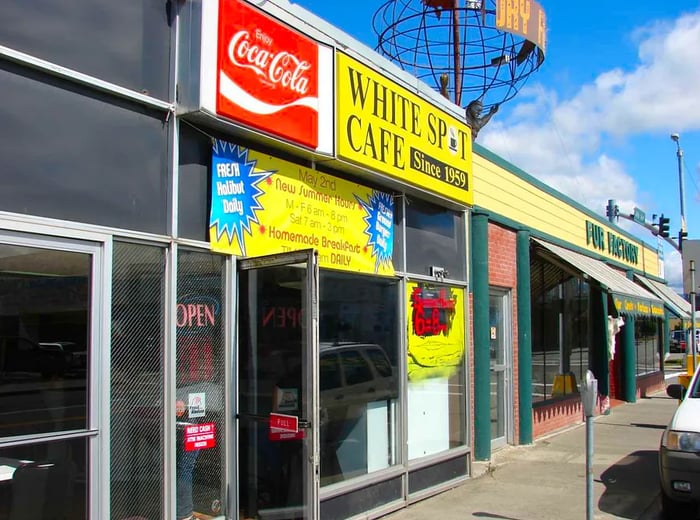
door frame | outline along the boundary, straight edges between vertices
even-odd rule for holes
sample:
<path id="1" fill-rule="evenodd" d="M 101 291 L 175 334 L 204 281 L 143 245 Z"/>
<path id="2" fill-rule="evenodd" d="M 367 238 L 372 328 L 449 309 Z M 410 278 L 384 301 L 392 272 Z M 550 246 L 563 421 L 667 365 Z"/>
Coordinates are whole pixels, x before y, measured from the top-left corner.
<path id="1" fill-rule="evenodd" d="M 320 502 L 319 498 L 320 482 L 319 411 L 319 312 L 318 308 L 319 296 L 319 276 L 318 253 L 314 248 L 256 257 L 236 258 L 233 267 L 233 287 L 235 306 L 234 320 L 235 342 L 233 368 L 234 392 L 236 396 L 232 422 L 236 425 L 234 441 L 234 467 L 236 487 L 232 493 L 235 497 L 231 518 L 239 517 L 240 475 L 238 469 L 239 454 L 238 433 L 238 389 L 239 379 L 238 375 L 239 343 L 239 310 L 242 301 L 238 276 L 240 272 L 269 267 L 276 267 L 302 263 L 306 263 L 306 283 L 305 308 L 309 310 L 303 316 L 306 333 L 306 345 L 301 347 L 307 349 L 305 360 L 306 373 L 311 376 L 304 389 L 304 394 L 308 404 L 310 426 L 306 430 L 307 451 L 310 455 L 306 461 L 308 480 L 305 487 L 306 492 L 304 498 L 310 520 L 320 519 Z"/>
<path id="2" fill-rule="evenodd" d="M 85 429 L 47 434 L 39 434 L 15 438 L 2 445 L 8 446 L 68 439 L 85 439 L 88 458 L 86 469 L 88 473 L 86 485 L 86 511 L 89 518 L 103 517 L 109 510 L 110 481 L 109 476 L 109 435 L 110 397 L 109 382 L 109 366 L 111 342 L 109 325 L 111 312 L 111 266 L 112 236 L 105 234 L 78 229 L 68 225 L 63 227 L 59 221 L 54 226 L 49 219 L 30 217 L 14 219 L 14 215 L 0 214 L 0 244 L 85 254 L 90 255 L 89 330 L 90 353 L 88 358 L 87 375 L 89 381 L 86 388 L 88 421 Z"/>
<path id="3" fill-rule="evenodd" d="M 502 400 L 504 415 L 503 436 L 491 440 L 491 449 L 497 449 L 513 442 L 514 433 L 513 428 L 514 421 L 513 414 L 514 393 L 513 382 L 513 328 L 512 324 L 513 318 L 512 291 L 509 289 L 489 286 L 489 298 L 499 298 L 502 320 L 502 327 L 504 356 L 503 363 L 494 365 L 490 363 L 490 373 L 497 371 L 504 373 L 504 382 L 503 395 L 498 397 Z"/>

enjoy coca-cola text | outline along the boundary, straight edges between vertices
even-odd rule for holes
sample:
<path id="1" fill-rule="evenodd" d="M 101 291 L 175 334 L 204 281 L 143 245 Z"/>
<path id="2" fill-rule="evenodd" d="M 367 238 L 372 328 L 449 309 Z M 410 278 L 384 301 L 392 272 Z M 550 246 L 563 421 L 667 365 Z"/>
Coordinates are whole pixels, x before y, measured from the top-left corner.
<path id="1" fill-rule="evenodd" d="M 228 57 L 233 64 L 240 67 L 252 69 L 255 73 L 267 79 L 273 84 L 278 84 L 301 95 L 306 95 L 309 87 L 309 82 L 306 72 L 311 68 L 311 64 L 305 60 L 301 60 L 287 51 L 274 52 L 268 49 L 262 48 L 255 42 L 251 42 L 250 32 L 242 30 L 233 35 L 228 46 Z"/>

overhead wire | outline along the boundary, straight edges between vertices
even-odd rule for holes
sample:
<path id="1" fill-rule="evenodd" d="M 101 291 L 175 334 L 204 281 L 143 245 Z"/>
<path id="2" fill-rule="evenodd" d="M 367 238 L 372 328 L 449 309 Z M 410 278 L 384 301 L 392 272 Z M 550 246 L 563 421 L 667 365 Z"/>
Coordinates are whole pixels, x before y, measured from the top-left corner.
<path id="1" fill-rule="evenodd" d="M 684 169 L 687 179 L 688 177 L 695 188 L 695 199 L 700 200 L 700 188 L 695 180 L 695 176 L 689 173 L 691 171 L 685 159 L 685 156 L 683 156 L 682 161 L 683 161 Z"/>

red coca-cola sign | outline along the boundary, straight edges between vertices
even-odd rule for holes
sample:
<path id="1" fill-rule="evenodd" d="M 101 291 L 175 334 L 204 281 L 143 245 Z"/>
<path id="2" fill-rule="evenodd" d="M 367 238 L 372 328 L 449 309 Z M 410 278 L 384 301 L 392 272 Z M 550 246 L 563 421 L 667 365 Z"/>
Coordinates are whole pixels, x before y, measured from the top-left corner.
<path id="1" fill-rule="evenodd" d="M 319 49 L 316 42 L 285 26 L 241 0 L 220 0 L 219 9 L 216 110 L 217 114 L 315 149 L 318 143 L 319 93 L 318 76 Z"/>

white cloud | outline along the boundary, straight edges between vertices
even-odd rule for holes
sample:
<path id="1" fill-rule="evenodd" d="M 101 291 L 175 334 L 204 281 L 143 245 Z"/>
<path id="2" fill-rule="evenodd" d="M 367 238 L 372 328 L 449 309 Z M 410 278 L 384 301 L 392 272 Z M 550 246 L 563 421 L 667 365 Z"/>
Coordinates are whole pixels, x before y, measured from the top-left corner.
<path id="1" fill-rule="evenodd" d="M 613 192 L 621 212 L 631 213 L 635 206 L 646 206 L 638 200 L 650 194 L 638 194 L 636 181 L 629 175 L 622 163 L 601 150 L 601 143 L 611 138 L 621 139 L 641 133 L 656 132 L 666 135 L 671 131 L 682 132 L 700 129 L 700 67 L 700 11 L 679 17 L 674 22 L 654 23 L 639 29 L 632 36 L 638 47 L 637 61 L 627 69 L 617 68 L 603 72 L 589 83 L 582 85 L 572 98 L 560 99 L 555 91 L 536 84 L 528 86 L 522 90 L 508 118 L 495 120 L 482 131 L 479 142 L 548 184 L 594 210 L 603 213 L 609 197 Z M 665 276 L 671 287 L 682 293 L 682 264 L 679 252 L 665 246 Z M 699 202 L 700 192 L 696 186 L 689 186 L 694 202 Z M 621 220 L 618 224 L 634 233 L 627 221 Z M 696 164 L 694 174 L 700 183 L 700 164 Z"/>
<path id="2" fill-rule="evenodd" d="M 602 73 L 591 82 L 583 85 L 572 98 L 560 100 L 555 92 L 533 84 L 520 92 L 523 101 L 514 107 L 507 120 L 493 120 L 480 134 L 480 143 L 588 207 L 602 212 L 609 194 L 614 193 L 622 209 L 637 206 L 637 185 L 620 162 L 600 151 L 601 141 L 610 135 L 619 138 L 645 132 L 669 132 L 670 121 L 675 132 L 700 129 L 700 89 L 695 88 L 700 82 L 700 12 L 681 16 L 672 23 L 656 23 L 639 29 L 633 36 L 638 45 L 638 61 L 628 71 L 618 68 Z"/>
<path id="3" fill-rule="evenodd" d="M 683 269 L 681 256 L 679 252 L 672 250 L 670 253 L 666 251 L 664 261 L 665 277 L 670 287 L 680 294 L 683 294 Z"/>

